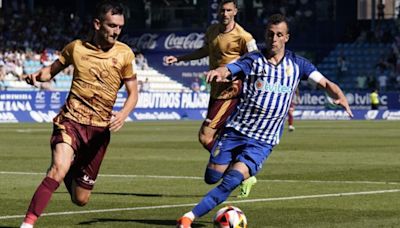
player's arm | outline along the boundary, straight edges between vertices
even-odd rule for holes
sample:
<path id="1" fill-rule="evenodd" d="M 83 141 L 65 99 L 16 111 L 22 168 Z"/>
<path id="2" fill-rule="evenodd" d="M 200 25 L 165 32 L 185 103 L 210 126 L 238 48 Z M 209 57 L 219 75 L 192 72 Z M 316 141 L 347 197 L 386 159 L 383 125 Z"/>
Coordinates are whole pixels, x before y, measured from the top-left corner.
<path id="1" fill-rule="evenodd" d="M 61 71 L 67 67 L 58 60 L 57 60 L 50 65 L 42 68 L 36 72 L 29 74 L 24 75 L 23 77 L 26 82 L 31 85 L 36 86 L 36 82 L 44 82 L 49 81 L 57 74 Z"/>
<path id="2" fill-rule="evenodd" d="M 130 78 L 132 79 L 128 79 L 124 81 L 125 87 L 128 95 L 123 107 L 120 111 L 116 112 L 112 112 L 112 119 L 111 119 L 109 127 L 110 131 L 115 132 L 119 130 L 123 125 L 126 119 L 129 115 L 134 109 L 135 108 L 138 101 L 138 93 L 137 78 L 135 77 Z"/>
<path id="3" fill-rule="evenodd" d="M 333 82 L 329 80 L 320 73 L 317 71 L 315 71 L 310 75 L 309 79 L 316 83 L 318 87 L 324 89 L 333 100 L 334 104 L 339 105 L 343 107 L 350 117 L 353 117 L 353 114 L 351 110 L 346 97 L 343 92 L 338 85 Z"/>
<path id="4" fill-rule="evenodd" d="M 171 64 L 176 62 L 193 60 L 198 59 L 200 59 L 204 57 L 207 57 L 209 54 L 207 46 L 205 46 L 201 48 L 196 50 L 195 51 L 185 55 L 179 56 L 166 56 L 164 62 L 167 64 Z"/>
<path id="5" fill-rule="evenodd" d="M 210 83 L 214 80 L 217 82 L 226 82 L 238 79 L 240 78 L 235 77 L 241 73 L 245 74 L 246 75 L 250 74 L 252 67 L 253 63 L 256 59 L 260 57 L 260 53 L 256 52 L 252 52 L 254 53 L 249 53 L 243 56 L 238 60 L 225 66 L 217 68 L 208 72 L 207 71 L 206 80 L 209 84 Z"/>

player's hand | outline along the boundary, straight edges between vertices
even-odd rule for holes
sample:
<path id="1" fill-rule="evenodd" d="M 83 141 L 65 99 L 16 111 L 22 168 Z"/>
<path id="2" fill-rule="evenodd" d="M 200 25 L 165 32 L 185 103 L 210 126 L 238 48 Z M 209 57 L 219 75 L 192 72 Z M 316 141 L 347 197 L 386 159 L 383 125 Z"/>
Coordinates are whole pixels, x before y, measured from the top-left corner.
<path id="1" fill-rule="evenodd" d="M 125 116 L 120 112 L 114 112 L 113 110 L 112 115 L 109 125 L 109 130 L 113 132 L 116 132 L 120 130 L 124 124 L 127 117 Z"/>
<path id="2" fill-rule="evenodd" d="M 346 97 L 341 98 L 336 100 L 333 100 L 333 102 L 334 104 L 342 106 L 350 117 L 353 118 L 354 116 L 351 110 L 347 100 Z"/>
<path id="3" fill-rule="evenodd" d="M 22 76 L 22 77 L 26 82 L 27 83 L 33 86 L 38 87 L 37 82 L 37 77 L 39 76 L 38 73 L 35 73 L 31 74 L 27 74 Z"/>
<path id="4" fill-rule="evenodd" d="M 176 63 L 174 62 L 178 62 L 178 61 L 177 57 L 173 56 L 166 56 L 164 59 L 164 61 L 165 63 L 170 65 L 171 64 Z"/>
<path id="5" fill-rule="evenodd" d="M 217 68 L 208 72 L 206 76 L 206 80 L 209 84 L 210 83 L 214 80 L 217 82 L 229 82 L 229 80 L 227 78 L 230 74 L 229 70 L 225 67 L 220 67 L 218 68 Z"/>

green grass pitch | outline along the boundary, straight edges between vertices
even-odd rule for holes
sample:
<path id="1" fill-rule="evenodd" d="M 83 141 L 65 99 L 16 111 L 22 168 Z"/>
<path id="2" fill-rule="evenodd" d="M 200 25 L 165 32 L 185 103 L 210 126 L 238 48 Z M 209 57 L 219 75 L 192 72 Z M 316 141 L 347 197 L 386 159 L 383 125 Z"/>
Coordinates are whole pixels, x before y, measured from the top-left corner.
<path id="1" fill-rule="evenodd" d="M 296 121 L 296 131 L 292 133 L 285 131 L 280 143 L 266 162 L 263 169 L 257 176 L 258 182 L 247 199 L 236 199 L 239 190 L 235 190 L 227 202 L 242 209 L 247 216 L 249 228 L 268 227 L 364 227 L 400 227 L 400 121 Z M 176 122 L 128 122 L 119 133 L 112 133 L 112 139 L 89 204 L 84 207 L 74 206 L 70 201 L 66 190 L 63 184 L 54 194 L 44 216 L 38 220 L 37 227 L 174 227 L 176 219 L 193 207 L 212 186 L 206 185 L 202 179 L 208 156 L 197 141 L 197 132 L 200 125 L 200 121 L 180 121 Z M 50 150 L 49 141 L 52 125 L 48 124 L 0 124 L 0 227 L 19 227 L 33 193 L 41 180 L 50 162 Z M 195 221 L 193 227 L 212 227 L 212 217 L 216 209 L 205 216 Z"/>

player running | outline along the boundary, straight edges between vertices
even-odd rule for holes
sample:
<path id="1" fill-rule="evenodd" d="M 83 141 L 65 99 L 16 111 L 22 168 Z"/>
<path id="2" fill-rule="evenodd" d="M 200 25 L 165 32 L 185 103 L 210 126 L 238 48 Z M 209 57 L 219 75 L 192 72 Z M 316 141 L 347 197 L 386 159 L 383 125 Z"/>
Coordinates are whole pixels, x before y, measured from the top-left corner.
<path id="1" fill-rule="evenodd" d="M 43 82 L 51 80 L 55 75 L 71 64 L 74 66 L 73 80 L 70 92 L 65 104 L 58 115 L 53 119 L 53 131 L 51 139 L 52 160 L 46 176 L 38 187 L 32 199 L 21 227 L 28 228 L 33 226 L 48 204 L 52 195 L 63 180 L 71 198 L 72 202 L 80 207 L 88 203 L 90 195 L 96 181 L 97 176 L 110 139 L 110 131 L 118 131 L 123 125 L 125 120 L 136 105 L 138 97 L 136 74 L 133 69 L 134 54 L 130 48 L 117 40 L 124 23 L 124 12 L 122 4 L 109 0 L 101 2 L 97 7 L 95 17 L 93 21 L 94 35 L 87 40 L 76 40 L 68 44 L 63 50 L 59 59 L 50 65 L 32 74 L 24 76 L 28 84 L 35 85 L 37 81 Z M 125 85 L 128 95 L 123 107 L 119 112 L 112 112 L 113 106 L 116 100 L 117 94 L 122 85 Z"/>
<path id="2" fill-rule="evenodd" d="M 260 171 L 264 162 L 270 154 L 274 146 L 278 144 L 281 136 L 290 104 L 300 80 L 307 80 L 326 90 L 337 105 L 341 105 L 351 118 L 353 116 L 346 98 L 341 90 L 337 85 L 326 78 L 316 69 L 314 65 L 304 58 L 296 55 L 292 52 L 284 49 L 289 39 L 289 28 L 285 17 L 276 13 L 269 18 L 266 30 L 266 39 L 267 49 L 266 53 L 254 52 L 245 55 L 235 62 L 208 72 L 206 81 L 229 81 L 237 79 L 243 81 L 243 92 L 238 109 L 228 121 L 218 144 L 220 149 L 218 154 L 211 154 L 209 162 L 225 172 L 221 183 L 206 194 L 204 198 L 189 212 L 185 214 L 178 220 L 177 227 L 182 228 L 189 228 L 195 219 L 204 215 L 226 200 L 231 193 L 243 180 L 255 175 Z"/>

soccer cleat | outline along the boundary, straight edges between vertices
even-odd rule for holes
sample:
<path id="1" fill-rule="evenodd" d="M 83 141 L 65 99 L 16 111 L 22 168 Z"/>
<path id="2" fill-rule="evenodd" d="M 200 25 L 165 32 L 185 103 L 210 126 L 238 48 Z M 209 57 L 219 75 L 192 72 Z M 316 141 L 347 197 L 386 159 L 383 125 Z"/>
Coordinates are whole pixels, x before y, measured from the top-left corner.
<path id="1" fill-rule="evenodd" d="M 242 182 L 239 187 L 240 187 L 240 192 L 238 196 L 236 197 L 241 198 L 247 198 L 249 196 L 252 186 L 256 184 L 257 182 L 257 180 L 255 176 L 251 176 L 246 180 L 242 181 Z"/>
<path id="2" fill-rule="evenodd" d="M 295 128 L 293 125 L 289 125 L 288 129 L 290 133 L 291 132 L 295 130 Z"/>
<path id="3" fill-rule="evenodd" d="M 177 220 L 177 226 L 175 227 L 180 228 L 191 228 L 191 225 L 193 221 L 189 218 L 185 216 L 182 216 L 181 218 Z"/>
<path id="4" fill-rule="evenodd" d="M 25 223 L 25 222 L 21 224 L 20 228 L 33 228 L 33 225 L 28 223 Z"/>

